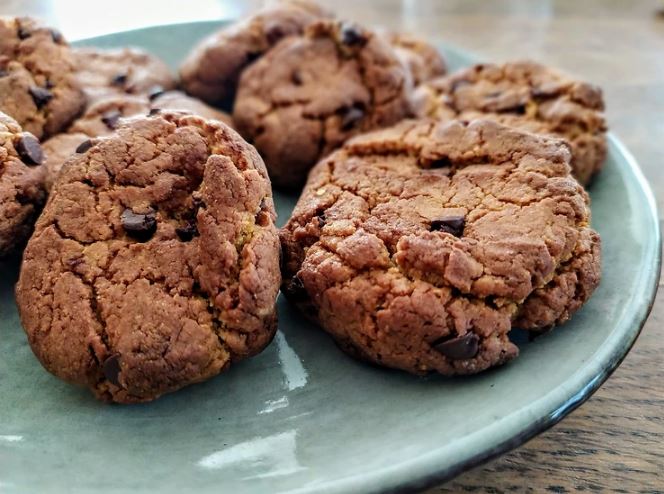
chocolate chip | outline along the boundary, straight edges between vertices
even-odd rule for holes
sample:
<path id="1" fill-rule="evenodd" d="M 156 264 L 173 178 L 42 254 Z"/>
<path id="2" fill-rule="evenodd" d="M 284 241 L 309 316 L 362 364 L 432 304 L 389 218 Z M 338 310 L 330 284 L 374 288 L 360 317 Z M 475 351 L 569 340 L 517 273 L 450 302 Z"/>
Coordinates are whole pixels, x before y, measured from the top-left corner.
<path id="1" fill-rule="evenodd" d="M 165 91 L 163 87 L 159 85 L 155 85 L 150 88 L 149 89 L 147 93 L 149 100 L 152 101 L 163 94 L 164 94 Z"/>
<path id="2" fill-rule="evenodd" d="M 32 33 L 26 28 L 22 26 L 21 25 L 18 29 L 17 33 L 18 37 L 22 40 L 26 39 L 30 37 Z"/>
<path id="3" fill-rule="evenodd" d="M 157 224 L 156 217 L 154 212 L 144 213 L 146 214 L 135 213 L 130 209 L 125 209 L 121 216 L 122 225 L 127 235 L 142 242 L 149 240 L 153 235 L 157 228 Z"/>
<path id="4" fill-rule="evenodd" d="M 47 79 L 44 86 L 47 89 L 52 89 L 54 87 L 54 83 L 49 79 Z"/>
<path id="5" fill-rule="evenodd" d="M 110 130 L 114 130 L 117 126 L 118 122 L 122 115 L 119 110 L 111 110 L 106 112 L 101 116 L 101 120 Z"/>
<path id="6" fill-rule="evenodd" d="M 522 105 L 519 105 L 507 110 L 508 111 L 509 111 L 522 115 L 526 113 L 526 105 L 524 104 L 520 104 Z"/>
<path id="7" fill-rule="evenodd" d="M 9 72 L 3 69 L 0 69 L 0 77 L 4 77 L 10 74 L 9 73 Z"/>
<path id="8" fill-rule="evenodd" d="M 29 92 L 34 102 L 38 109 L 40 109 L 44 106 L 53 98 L 53 94 L 48 90 L 41 87 L 34 86 L 29 88 Z"/>
<path id="9" fill-rule="evenodd" d="M 274 23 L 269 25 L 265 31 L 266 39 L 270 45 L 274 44 L 277 42 L 287 34 L 283 28 L 278 23 Z"/>
<path id="10" fill-rule="evenodd" d="M 176 228 L 176 233 L 181 241 L 185 242 L 192 241 L 193 237 L 198 235 L 197 227 L 195 223 L 188 223 L 184 225 Z"/>
<path id="11" fill-rule="evenodd" d="M 462 236 L 465 224 L 465 216 L 457 215 L 435 219 L 431 221 L 431 231 L 440 231 L 451 234 L 457 237 Z"/>
<path id="12" fill-rule="evenodd" d="M 294 85 L 301 86 L 303 83 L 302 74 L 300 70 L 297 69 L 292 72 L 291 77 L 291 81 L 292 81 Z"/>
<path id="13" fill-rule="evenodd" d="M 153 108 L 149 111 L 148 115 L 151 116 L 153 116 L 158 114 L 161 113 L 161 109 L 159 108 Z"/>
<path id="14" fill-rule="evenodd" d="M 109 357 L 103 362 L 102 367 L 102 372 L 104 376 L 108 381 L 114 385 L 119 386 L 119 382 L 118 378 L 121 370 L 119 359 L 120 357 L 117 353 Z"/>
<path id="15" fill-rule="evenodd" d="M 127 74 L 125 74 L 121 73 L 114 76 L 111 80 L 111 84 L 115 86 L 122 86 L 126 83 L 128 78 Z"/>
<path id="16" fill-rule="evenodd" d="M 326 222 L 326 218 L 325 213 L 321 213 L 321 214 L 317 216 L 317 219 L 319 228 L 323 228 L 325 226 Z"/>
<path id="17" fill-rule="evenodd" d="M 63 34 L 62 36 L 61 32 L 55 29 L 51 28 L 50 31 L 51 36 L 53 41 L 58 44 L 62 44 L 64 41 Z"/>
<path id="18" fill-rule="evenodd" d="M 433 160 L 428 163 L 428 168 L 433 169 L 443 168 L 452 166 L 452 161 L 447 157 L 441 157 L 441 158 Z"/>
<path id="19" fill-rule="evenodd" d="M 30 165 L 41 165 L 43 162 L 43 154 L 42 149 L 38 140 L 36 137 L 29 133 L 22 133 L 15 147 L 17 152 L 25 164 Z"/>
<path id="20" fill-rule="evenodd" d="M 341 42 L 348 46 L 360 46 L 365 44 L 368 40 L 366 34 L 361 27 L 356 24 L 346 22 L 341 25 L 340 31 L 341 35 Z"/>
<path id="21" fill-rule="evenodd" d="M 450 339 L 443 339 L 442 341 L 434 342 L 432 345 L 436 350 L 445 356 L 453 360 L 464 360 L 473 358 L 477 355 L 479 348 L 479 337 L 473 333 L 466 333 L 465 335 Z"/>
<path id="22" fill-rule="evenodd" d="M 365 112 L 362 106 L 358 105 L 354 105 L 351 107 L 346 109 L 342 116 L 341 123 L 341 128 L 343 131 L 347 131 L 354 127 L 364 116 Z"/>
<path id="23" fill-rule="evenodd" d="M 75 152 L 81 154 L 86 152 L 93 146 L 93 142 L 89 139 L 84 141 L 76 148 Z"/>

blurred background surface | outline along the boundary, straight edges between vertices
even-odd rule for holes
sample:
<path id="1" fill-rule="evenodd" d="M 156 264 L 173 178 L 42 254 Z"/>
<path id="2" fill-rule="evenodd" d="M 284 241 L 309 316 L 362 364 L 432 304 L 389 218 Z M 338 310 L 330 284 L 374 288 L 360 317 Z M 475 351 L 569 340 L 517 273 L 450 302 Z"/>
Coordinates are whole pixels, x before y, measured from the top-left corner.
<path id="1" fill-rule="evenodd" d="M 527 57 L 550 64 L 603 87 L 610 127 L 635 155 L 655 191 L 660 212 L 664 207 L 664 2 L 660 0 L 544 0 L 540 1 L 518 0 L 320 0 L 339 14 L 366 24 L 407 31 L 435 40 L 443 40 L 475 53 L 478 59 L 496 61 Z M 517 450 L 465 474 L 432 492 L 474 492 L 478 493 L 606 491 L 664 493 L 664 364 L 664 307 L 660 295 L 642 335 L 628 357 L 611 379 L 584 405 L 559 424 Z M 265 3 L 261 0 L 112 0 L 0 0 L 0 15 L 33 15 L 60 29 L 70 41 L 111 32 L 159 24 L 235 18 Z"/>

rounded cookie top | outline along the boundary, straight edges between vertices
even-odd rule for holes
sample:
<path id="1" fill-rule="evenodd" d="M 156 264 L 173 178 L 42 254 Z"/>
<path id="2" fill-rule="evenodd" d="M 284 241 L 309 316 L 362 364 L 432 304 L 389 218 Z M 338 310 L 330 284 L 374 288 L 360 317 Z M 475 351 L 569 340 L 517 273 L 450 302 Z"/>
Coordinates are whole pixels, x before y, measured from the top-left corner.
<path id="1" fill-rule="evenodd" d="M 44 158 L 44 163 L 46 170 L 46 186 L 49 191 L 57 178 L 66 160 L 81 146 L 85 148 L 90 138 L 109 135 L 120 125 L 121 119 L 138 115 L 147 115 L 151 108 L 149 99 L 143 96 L 123 95 L 117 95 L 98 100 L 89 106 L 85 113 L 72 124 L 66 133 L 58 134 L 43 142 Z"/>
<path id="2" fill-rule="evenodd" d="M 122 118 L 127 118 L 132 116 L 141 115 L 147 116 L 151 109 L 150 102 L 146 97 L 138 95 L 117 95 L 98 100 L 90 105 L 86 110 L 83 115 L 74 122 L 68 130 L 71 133 L 83 133 L 91 137 L 102 136 L 106 135 L 114 131 L 120 124 Z"/>
<path id="3" fill-rule="evenodd" d="M 43 155 L 39 142 L 34 135 L 23 131 L 19 124 L 12 118 L 0 111 L 0 258 L 4 257 L 23 245 L 29 237 L 38 214 L 45 201 Z"/>
<path id="4" fill-rule="evenodd" d="M 415 87 L 431 79 L 444 75 L 447 71 L 447 65 L 445 59 L 441 53 L 436 47 L 424 40 L 408 34 L 400 33 L 392 33 L 388 34 L 389 41 L 394 47 L 397 54 L 408 69 L 412 77 L 412 82 Z"/>
<path id="5" fill-rule="evenodd" d="M 273 183 L 282 186 L 296 187 L 303 182 L 308 171 L 319 158 L 338 147 L 348 138 L 362 132 L 391 125 L 405 117 L 410 110 L 408 78 L 404 67 L 387 40 L 355 24 L 336 21 L 322 21 L 310 25 L 303 35 L 286 38 L 245 71 L 241 78 L 233 114 L 234 121 L 241 134 L 255 145 L 265 160 Z"/>
<path id="6" fill-rule="evenodd" d="M 74 48 L 73 54 L 77 70 L 76 77 L 91 102 L 103 98 L 122 94 L 143 95 L 148 95 L 152 93 L 172 89 L 176 86 L 176 82 L 168 66 L 157 57 L 138 48 L 107 49 L 91 48 Z"/>
<path id="7" fill-rule="evenodd" d="M 229 115 L 221 111 L 210 107 L 204 103 L 179 91 L 155 91 L 149 97 L 142 95 L 118 95 L 106 97 L 98 100 L 91 105 L 82 116 L 73 123 L 66 133 L 59 134 L 49 139 L 43 143 L 47 173 L 46 185 L 48 189 L 52 186 L 67 158 L 74 153 L 77 148 L 91 138 L 110 134 L 117 128 L 122 119 L 138 115 L 146 115 L 163 110 L 169 110 L 180 111 L 193 114 L 204 118 L 217 120 L 229 125 L 233 122 Z"/>
<path id="8" fill-rule="evenodd" d="M 26 249 L 16 294 L 21 318 L 33 350 L 47 369 L 67 381 L 89 386 L 100 399 L 122 402 L 146 401 L 189 384 L 202 381 L 229 367 L 230 363 L 261 351 L 270 341 L 276 328 L 275 301 L 279 287 L 279 248 L 270 183 L 259 155 L 226 125 L 193 116 L 165 112 L 149 117 L 136 117 L 121 124 L 111 136 L 94 139 L 90 148 L 72 158 L 64 167 Z"/>
<path id="9" fill-rule="evenodd" d="M 317 164 L 289 221 L 281 232 L 284 263 L 284 292 L 312 315 L 345 348 L 376 363 L 417 373 L 436 371 L 445 374 L 474 373 L 516 357 L 518 350 L 507 338 L 515 320 L 526 329 L 543 328 L 566 320 L 590 295 L 599 281 L 599 236 L 589 228 L 588 195 L 569 174 L 569 151 L 563 141 L 527 133 L 486 121 L 444 123 L 424 120 L 404 122 L 394 127 L 357 137 Z"/>
<path id="10" fill-rule="evenodd" d="M 588 183 L 593 175 L 600 170 L 606 157 L 606 124 L 603 113 L 604 106 L 601 90 L 596 86 L 572 79 L 556 71 L 537 63 L 524 61 L 507 63 L 502 65 L 488 64 L 479 64 L 447 76 L 430 81 L 417 89 L 414 97 L 416 115 L 448 120 L 454 118 L 485 118 L 526 130 L 539 132 L 568 140 L 572 149 L 572 172 L 582 184 Z"/>
<path id="11" fill-rule="evenodd" d="M 152 100 L 151 105 L 153 109 L 158 109 L 184 111 L 208 119 L 218 120 L 232 127 L 233 127 L 232 117 L 227 113 L 216 108 L 211 107 L 199 99 L 189 96 L 183 92 L 174 90 L 172 91 L 167 91 L 156 96 Z"/>
<path id="12" fill-rule="evenodd" d="M 25 132 L 29 132 L 40 138 L 54 134 L 62 130 L 78 115 L 85 105 L 85 97 L 74 76 L 74 64 L 69 47 L 60 33 L 53 29 L 41 26 L 32 19 L 0 17 L 0 110 L 15 119 Z"/>
<path id="13" fill-rule="evenodd" d="M 209 103 L 229 106 L 232 102 L 240 75 L 245 68 L 262 55 L 284 37 L 302 33 L 307 25 L 319 19 L 331 17 L 330 13 L 315 3 L 304 0 L 291 0 L 273 3 L 244 20 L 230 25 L 206 38 L 194 48 L 180 68 L 181 84 L 188 93 Z"/>

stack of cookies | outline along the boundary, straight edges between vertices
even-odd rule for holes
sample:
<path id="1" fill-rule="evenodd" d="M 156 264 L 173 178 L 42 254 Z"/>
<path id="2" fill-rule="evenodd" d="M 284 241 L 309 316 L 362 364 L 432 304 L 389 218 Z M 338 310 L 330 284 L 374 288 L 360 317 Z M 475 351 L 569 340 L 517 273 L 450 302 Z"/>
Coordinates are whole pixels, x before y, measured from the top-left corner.
<path id="1" fill-rule="evenodd" d="M 469 375 L 508 362 L 519 354 L 508 335 L 514 327 L 540 333 L 568 320 L 588 299 L 600 281 L 600 238 L 590 227 L 589 198 L 584 188 L 601 169 L 607 153 L 601 90 L 534 62 L 477 65 L 449 75 L 443 55 L 431 44 L 405 34 L 378 32 L 344 19 L 306 0 L 276 2 L 202 40 L 183 62 L 177 79 L 162 61 L 138 49 L 103 50 L 71 48 L 60 33 L 28 19 L 0 19 L 0 256 L 24 250 L 16 293 L 21 319 L 33 350 L 46 369 L 70 382 L 88 387 L 102 400 L 126 403 L 146 401 L 218 374 L 236 361 L 262 351 L 270 342 L 277 328 L 275 303 L 280 287 L 287 298 L 333 337 L 343 351 L 366 361 L 419 374 Z M 283 230 L 276 230 L 272 186 L 302 195 Z"/>

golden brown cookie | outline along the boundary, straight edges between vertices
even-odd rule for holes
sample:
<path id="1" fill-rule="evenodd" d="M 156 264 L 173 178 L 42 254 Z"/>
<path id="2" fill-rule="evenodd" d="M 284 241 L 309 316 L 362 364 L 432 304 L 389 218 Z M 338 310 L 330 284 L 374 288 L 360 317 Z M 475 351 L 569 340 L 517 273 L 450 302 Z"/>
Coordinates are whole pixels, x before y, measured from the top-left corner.
<path id="1" fill-rule="evenodd" d="M 35 221 L 46 198 L 44 183 L 45 172 L 43 164 L 43 155 L 39 142 L 33 134 L 23 131 L 16 121 L 0 111 L 0 259 L 22 247 L 30 236 Z"/>
<path id="2" fill-rule="evenodd" d="M 235 362 L 260 352 L 271 340 L 276 329 L 275 301 L 280 286 L 279 247 L 271 189 L 263 162 L 255 150 L 225 124 L 178 113 L 163 112 L 149 117 L 138 117 L 122 122 L 111 136 L 94 139 L 67 163 L 57 181 L 25 252 L 16 294 L 21 319 L 34 353 L 48 370 L 64 380 L 88 387 L 102 400 L 126 403 L 147 401 L 218 374 Z"/>
<path id="3" fill-rule="evenodd" d="M 175 110 L 200 116 L 204 118 L 217 120 L 230 125 L 232 120 L 229 115 L 179 91 L 168 91 L 154 90 L 149 96 L 137 95 L 119 95 L 102 98 L 93 103 L 82 116 L 73 123 L 66 133 L 59 134 L 44 142 L 43 147 L 45 155 L 45 165 L 47 172 L 46 185 L 49 190 L 56 179 L 66 159 L 74 153 L 78 146 L 91 138 L 108 135 L 114 131 L 122 119 L 140 115 L 142 116 L 161 110 Z"/>
<path id="4" fill-rule="evenodd" d="M 69 46 L 58 31 L 40 25 L 30 18 L 14 18 L 0 17 L 0 110 L 15 119 L 24 131 L 31 133 L 40 139 L 61 131 L 82 111 L 85 105 L 85 97 L 74 76 L 74 64 Z"/>
<path id="5" fill-rule="evenodd" d="M 263 55 L 280 40 L 288 36 L 302 33 L 306 26 L 319 19 L 331 17 L 330 13 L 315 3 L 305 0 L 286 0 L 279 2 L 274 2 L 246 19 L 228 26 L 206 38 L 195 47 L 180 68 L 181 83 L 186 92 L 211 104 L 231 106 L 241 72 L 254 61 Z"/>
<path id="6" fill-rule="evenodd" d="M 457 118 L 468 120 L 475 118 L 489 119 L 524 130 L 565 139 L 570 144 L 572 152 L 572 174 L 583 184 L 587 184 L 602 167 L 606 158 L 606 123 L 603 112 L 604 106 L 601 90 L 596 86 L 572 79 L 552 69 L 533 62 L 514 62 L 501 65 L 489 64 L 480 64 L 429 82 L 418 88 L 414 96 L 417 115 L 447 120 Z"/>
<path id="7" fill-rule="evenodd" d="M 128 94 L 148 96 L 156 92 L 161 92 L 175 88 L 176 82 L 168 66 L 156 56 L 148 53 L 141 49 L 132 47 L 119 49 L 74 48 L 73 53 L 76 69 L 76 76 L 90 103 L 108 97 Z"/>
<path id="8" fill-rule="evenodd" d="M 280 231 L 284 260 L 284 292 L 338 341 L 342 349 L 375 363 L 416 373 L 471 374 L 505 363 L 519 354 L 507 335 L 513 327 L 536 330 L 564 322 L 589 298 L 600 279 L 600 236 L 589 227 L 590 213 L 587 193 L 569 173 L 569 149 L 563 141 L 528 133 L 487 121 L 441 123 L 433 120 L 406 121 L 392 128 L 356 137 L 317 164 L 287 225 Z"/>
<path id="9" fill-rule="evenodd" d="M 240 81 L 233 116 L 236 127 L 247 140 L 255 145 L 263 157 L 273 182 L 276 186 L 294 188 L 303 183 L 309 170 L 320 158 L 338 147 L 347 139 L 362 132 L 391 125 L 407 116 L 410 111 L 410 85 L 406 70 L 391 46 L 383 37 L 352 23 L 336 21 L 322 21 L 310 25 L 303 35 L 285 38 L 258 61 L 244 71 Z"/>
<path id="10" fill-rule="evenodd" d="M 109 135 L 118 127 L 121 119 L 137 115 L 147 115 L 150 110 L 150 101 L 144 96 L 118 95 L 99 100 L 91 105 L 82 116 L 73 123 L 66 133 L 59 134 L 45 141 L 43 147 L 45 157 L 46 179 L 46 186 L 49 191 L 57 178 L 66 160 L 75 153 L 76 149 L 91 138 Z"/>
<path id="11" fill-rule="evenodd" d="M 429 80 L 444 75 L 447 71 L 447 67 L 445 59 L 442 54 L 435 46 L 424 40 L 412 35 L 401 33 L 391 33 L 387 35 L 390 42 L 394 47 L 397 54 L 401 60 L 407 67 L 412 77 L 412 85 L 417 86 Z"/>

